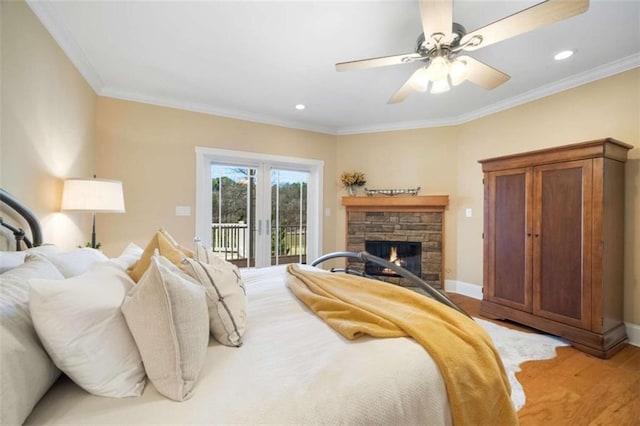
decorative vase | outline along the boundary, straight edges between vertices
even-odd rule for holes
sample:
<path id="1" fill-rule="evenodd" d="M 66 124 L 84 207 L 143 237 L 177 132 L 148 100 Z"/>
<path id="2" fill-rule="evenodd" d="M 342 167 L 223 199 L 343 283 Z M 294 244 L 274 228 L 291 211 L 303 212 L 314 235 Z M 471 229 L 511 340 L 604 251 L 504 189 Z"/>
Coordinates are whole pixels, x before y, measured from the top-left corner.
<path id="1" fill-rule="evenodd" d="M 349 185 L 351 186 L 347 186 L 347 191 L 349 196 L 356 196 L 357 190 L 357 186 L 355 185 Z"/>

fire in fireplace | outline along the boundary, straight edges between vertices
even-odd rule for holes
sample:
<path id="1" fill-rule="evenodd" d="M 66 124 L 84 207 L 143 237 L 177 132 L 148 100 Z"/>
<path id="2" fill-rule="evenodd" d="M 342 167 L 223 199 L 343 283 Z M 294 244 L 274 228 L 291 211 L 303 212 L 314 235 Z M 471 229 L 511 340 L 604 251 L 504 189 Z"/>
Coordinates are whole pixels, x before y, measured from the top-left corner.
<path id="1" fill-rule="evenodd" d="M 369 253 L 373 255 L 387 260 L 406 269 L 419 277 L 421 276 L 421 242 L 393 241 L 387 241 L 365 240 L 365 250 Z M 365 273 L 371 275 L 397 277 L 398 275 L 390 269 L 372 262 L 365 262 Z"/>

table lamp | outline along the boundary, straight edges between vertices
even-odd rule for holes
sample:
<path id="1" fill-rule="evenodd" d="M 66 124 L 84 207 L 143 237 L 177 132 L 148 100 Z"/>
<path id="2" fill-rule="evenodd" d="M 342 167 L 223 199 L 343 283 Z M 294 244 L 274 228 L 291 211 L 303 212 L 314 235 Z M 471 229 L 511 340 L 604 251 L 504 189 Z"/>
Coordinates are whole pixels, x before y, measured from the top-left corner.
<path id="1" fill-rule="evenodd" d="M 70 211 L 91 211 L 93 216 L 93 222 L 91 242 L 91 247 L 96 249 L 95 213 L 124 213 L 125 209 L 122 182 L 113 180 L 99 179 L 78 179 L 74 178 L 65 180 L 63 190 L 61 210 Z"/>

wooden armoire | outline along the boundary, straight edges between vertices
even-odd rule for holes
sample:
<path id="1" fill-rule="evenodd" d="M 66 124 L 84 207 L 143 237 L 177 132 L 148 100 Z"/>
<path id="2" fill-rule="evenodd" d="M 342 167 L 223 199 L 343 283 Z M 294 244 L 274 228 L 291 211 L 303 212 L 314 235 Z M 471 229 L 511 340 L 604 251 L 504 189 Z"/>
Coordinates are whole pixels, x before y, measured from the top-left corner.
<path id="1" fill-rule="evenodd" d="M 630 145 L 611 139 L 604 139 L 482 160 L 484 176 L 484 285 L 480 314 L 490 318 L 511 320 L 564 338 L 577 348 L 598 357 L 608 358 L 624 346 L 627 338 L 623 321 L 623 274 L 625 163 Z"/>

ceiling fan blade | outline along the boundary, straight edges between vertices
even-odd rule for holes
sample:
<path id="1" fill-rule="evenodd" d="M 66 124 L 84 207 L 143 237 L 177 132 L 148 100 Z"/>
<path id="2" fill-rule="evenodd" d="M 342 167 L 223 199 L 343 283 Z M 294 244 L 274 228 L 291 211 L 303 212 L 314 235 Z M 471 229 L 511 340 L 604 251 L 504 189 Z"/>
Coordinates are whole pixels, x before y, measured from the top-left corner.
<path id="1" fill-rule="evenodd" d="M 417 69 L 405 82 L 395 94 L 389 99 L 388 103 L 391 104 L 398 103 L 404 101 L 409 94 L 414 90 L 412 86 L 412 80 L 418 75 L 422 68 Z"/>
<path id="2" fill-rule="evenodd" d="M 481 41 L 478 45 L 465 47 L 465 50 L 472 51 L 533 30 L 546 25 L 563 20 L 575 15 L 585 12 L 589 6 L 589 0 L 547 0 L 524 10 L 469 33 L 462 38 L 461 43 L 462 45 L 477 36 L 481 36 Z"/>
<path id="3" fill-rule="evenodd" d="M 451 39 L 453 20 L 453 9 L 452 0 L 419 0 L 421 18 L 425 39 L 427 43 L 431 42 L 431 35 L 435 33 L 441 33 L 444 35 L 443 40 L 449 42 Z"/>
<path id="4" fill-rule="evenodd" d="M 470 70 L 470 73 L 467 80 L 486 89 L 493 89 L 509 80 L 510 76 L 478 60 L 468 56 L 460 56 L 456 59 L 466 62 Z"/>
<path id="5" fill-rule="evenodd" d="M 407 53 L 405 54 L 397 55 L 366 59 L 354 61 L 338 63 L 335 66 L 337 71 L 345 71 L 378 67 L 401 64 L 415 61 L 423 58 L 421 55 L 416 53 Z"/>

